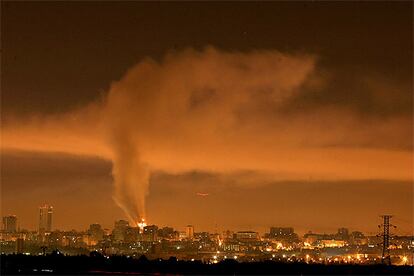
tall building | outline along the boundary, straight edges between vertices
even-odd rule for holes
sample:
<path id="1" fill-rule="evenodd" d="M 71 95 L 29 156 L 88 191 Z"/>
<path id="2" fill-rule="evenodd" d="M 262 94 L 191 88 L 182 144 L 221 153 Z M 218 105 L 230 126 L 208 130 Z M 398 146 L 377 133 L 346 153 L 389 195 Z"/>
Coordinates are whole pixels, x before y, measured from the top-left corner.
<path id="1" fill-rule="evenodd" d="M 17 217 L 13 215 L 8 215 L 10 216 L 4 216 L 3 219 L 3 231 L 11 233 L 13 233 L 17 231 Z"/>
<path id="2" fill-rule="evenodd" d="M 349 230 L 346 228 L 339 228 L 336 236 L 337 236 L 338 239 L 344 240 L 348 240 L 349 238 Z"/>
<path id="3" fill-rule="evenodd" d="M 156 241 L 158 237 L 157 232 L 158 234 L 158 227 L 155 225 L 148 225 L 150 226 L 145 226 L 143 230 L 143 237 L 145 241 Z"/>
<path id="4" fill-rule="evenodd" d="M 192 239 L 194 238 L 194 227 L 191 225 L 187 225 L 186 228 L 186 238 L 191 240 Z"/>
<path id="5" fill-rule="evenodd" d="M 112 237 L 113 241 L 124 241 L 127 228 L 129 227 L 129 222 L 125 220 L 120 220 L 115 222 L 114 228 L 112 233 Z"/>
<path id="6" fill-rule="evenodd" d="M 44 206 L 39 207 L 39 232 L 51 232 L 52 230 L 52 221 L 53 207 L 47 204 L 43 205 Z"/>
<path id="7" fill-rule="evenodd" d="M 17 238 L 16 243 L 16 253 L 21 254 L 19 253 L 23 253 L 24 245 L 24 239 L 22 238 Z"/>
<path id="8" fill-rule="evenodd" d="M 171 227 L 164 227 L 158 230 L 158 236 L 162 238 L 173 238 L 174 233 L 174 229 Z"/>
<path id="9" fill-rule="evenodd" d="M 128 226 L 125 230 L 124 239 L 123 241 L 127 243 L 132 243 L 137 242 L 140 235 L 140 229 L 139 227 L 135 227 Z"/>
<path id="10" fill-rule="evenodd" d="M 101 241 L 103 239 L 104 235 L 104 231 L 101 226 L 100 224 L 91 224 L 89 228 L 89 233 L 91 237 L 94 241 Z"/>

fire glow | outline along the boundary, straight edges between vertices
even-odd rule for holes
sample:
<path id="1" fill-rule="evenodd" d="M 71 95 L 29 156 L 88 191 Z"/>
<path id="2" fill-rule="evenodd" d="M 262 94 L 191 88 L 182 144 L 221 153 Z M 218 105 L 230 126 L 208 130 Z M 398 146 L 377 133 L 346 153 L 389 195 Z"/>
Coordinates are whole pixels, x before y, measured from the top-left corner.
<path id="1" fill-rule="evenodd" d="M 141 222 L 137 222 L 137 226 L 139 229 L 140 233 L 143 233 L 144 227 L 148 226 L 147 225 L 147 222 L 146 224 L 145 219 L 142 219 Z"/>

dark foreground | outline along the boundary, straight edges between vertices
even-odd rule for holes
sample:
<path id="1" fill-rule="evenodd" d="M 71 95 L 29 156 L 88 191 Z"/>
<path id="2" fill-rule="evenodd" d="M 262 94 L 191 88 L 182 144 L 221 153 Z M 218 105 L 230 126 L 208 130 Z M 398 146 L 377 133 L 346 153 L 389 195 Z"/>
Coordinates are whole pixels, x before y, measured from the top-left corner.
<path id="1" fill-rule="evenodd" d="M 201 261 L 178 261 L 174 258 L 167 260 L 147 260 L 144 256 L 138 259 L 128 258 L 124 256 L 119 256 L 105 257 L 101 255 L 91 256 L 70 256 L 56 255 L 38 256 L 16 255 L 1 255 L 1 275 L 49 275 L 53 274 L 68 275 L 164 275 L 168 274 L 181 275 L 185 274 L 210 275 L 256 275 L 260 274 L 283 275 L 398 275 L 413 275 L 413 267 L 409 266 L 362 265 L 350 265 L 342 264 L 332 265 L 297 263 L 283 263 L 271 261 L 250 263 L 240 263 L 234 260 L 228 260 L 213 264 L 202 263 Z"/>

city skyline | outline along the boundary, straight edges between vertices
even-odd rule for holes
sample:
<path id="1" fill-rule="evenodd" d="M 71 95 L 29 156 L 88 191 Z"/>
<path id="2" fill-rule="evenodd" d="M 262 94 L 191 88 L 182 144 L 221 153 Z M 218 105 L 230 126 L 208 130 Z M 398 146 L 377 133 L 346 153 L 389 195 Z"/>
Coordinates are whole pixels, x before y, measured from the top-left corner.
<path id="1" fill-rule="evenodd" d="M 1 178 L 1 217 L 14 214 L 21 229 L 87 229 L 93 222 L 109 229 L 117 219 L 127 220 L 129 224 L 168 225 L 180 230 L 192 224 L 195 232 L 235 229 L 263 232 L 273 226 L 292 227 L 302 235 L 309 230 L 330 233 L 342 227 L 370 233 L 376 232 L 380 214 L 393 214 L 400 234 L 408 235 L 414 233 L 413 141 L 412 2 L 242 2 L 235 7 L 232 3 L 187 3 L 105 2 L 100 5 L 87 2 L 24 2 L 2 1 Z M 53 213 L 40 214 L 39 207 L 46 203 L 54 207 Z"/>
<path id="2" fill-rule="evenodd" d="M 211 265 L 221 262 L 225 263 L 228 259 L 238 262 L 259 262 L 286 263 L 316 264 L 367 265 L 390 264 L 400 266 L 413 266 L 414 235 L 396 235 L 393 221 L 394 217 L 390 215 L 382 215 L 377 235 L 368 235 L 358 231 L 342 227 L 331 233 L 320 233 L 309 231 L 303 235 L 297 233 L 293 227 L 279 226 L 271 226 L 265 233 L 261 233 L 249 230 L 232 230 L 208 232 L 198 230 L 192 225 L 186 225 L 184 229 L 175 229 L 169 226 L 146 225 L 143 223 L 138 226 L 131 224 L 126 220 L 118 220 L 114 222 L 113 228 L 107 229 L 96 223 L 89 225 L 88 229 L 78 231 L 74 230 L 64 231 L 57 229 L 51 229 L 51 216 L 53 207 L 46 205 L 40 206 L 39 227 L 38 231 L 31 231 L 20 229 L 16 230 L 16 216 L 7 216 L 3 218 L 3 228 L 0 232 L 1 256 L 14 256 L 14 252 L 22 256 L 44 257 L 51 256 L 81 256 L 93 258 L 110 259 L 122 256 L 128 259 L 165 261 L 165 260 L 196 261 Z M 52 269 L 33 268 L 32 271 L 55 271 L 56 267 Z M 49 229 L 45 231 L 45 223 Z"/>
<path id="3" fill-rule="evenodd" d="M 159 184 L 152 184 L 153 191 L 149 197 L 149 224 L 170 225 L 176 227 L 183 227 L 190 223 L 196 225 L 208 231 L 213 231 L 216 225 L 225 225 L 226 229 L 239 228 L 256 230 L 261 232 L 274 224 L 294 226 L 299 232 L 304 233 L 311 228 L 321 232 L 329 232 L 343 226 L 361 230 L 367 233 L 375 232 L 378 218 L 382 214 L 392 214 L 401 219 L 399 232 L 406 234 L 413 233 L 410 214 L 411 194 L 411 186 L 401 183 L 393 194 L 387 194 L 389 187 L 389 182 L 384 182 L 380 185 L 376 182 L 365 182 L 364 190 L 356 183 L 346 183 L 341 185 L 341 193 L 334 191 L 328 193 L 329 198 L 325 198 L 325 194 L 311 198 L 307 195 L 314 185 L 326 190 L 331 188 L 334 183 L 293 183 L 287 182 L 278 184 L 283 186 L 285 192 L 280 192 L 280 187 L 269 184 L 256 188 L 256 195 L 251 193 L 252 187 L 241 185 L 237 186 L 239 194 L 235 197 L 233 189 L 227 192 L 220 185 L 208 184 L 193 186 L 185 179 L 189 176 L 182 176 L 183 180 L 176 180 L 172 183 L 165 184 L 170 178 L 165 179 Z M 59 210 L 53 221 L 57 228 L 66 230 L 87 228 L 90 223 L 97 222 L 109 228 L 116 219 L 128 219 L 112 200 L 111 181 L 109 176 L 105 182 L 107 190 L 103 192 L 102 201 L 113 206 L 104 212 L 97 206 L 91 206 L 88 202 L 90 196 L 98 191 L 88 189 L 78 186 L 86 196 L 85 198 L 75 198 L 77 202 L 90 207 L 91 217 L 76 216 L 79 212 L 58 200 L 48 201 Z M 32 199 L 25 199 L 25 205 L 20 212 L 16 212 L 11 204 L 8 210 L 2 209 L 2 215 L 14 214 L 21 218 L 21 228 L 34 229 L 38 228 L 38 207 L 44 203 L 39 204 L 35 201 L 28 204 Z M 289 205 L 289 197 L 291 193 L 297 193 L 303 188 L 304 194 L 300 193 L 296 197 L 312 205 L 313 211 L 331 219 L 322 222 L 309 218 L 307 214 L 302 212 L 302 206 Z M 260 212 L 247 206 L 242 207 L 243 212 L 234 212 L 237 205 L 229 205 L 225 210 L 217 206 L 216 202 L 229 201 L 234 204 L 235 200 L 248 200 L 255 196 L 267 198 L 261 204 Z M 359 199 L 353 203 L 362 206 L 357 213 L 350 212 L 346 195 L 360 193 Z M 363 198 L 371 196 L 372 190 L 381 195 L 374 206 L 366 206 Z M 175 216 L 179 212 L 183 212 L 191 204 L 193 215 L 187 217 Z M 386 200 L 398 200 L 401 205 L 391 206 L 383 206 Z M 199 189 L 211 191 L 206 197 L 197 195 Z M 325 209 L 327 201 L 331 205 L 341 203 L 334 209 Z M 232 211 L 233 219 L 228 221 L 224 214 Z M 172 192 L 181 185 L 173 199 L 167 195 Z M 277 201 L 272 201 L 274 193 L 282 197 Z M 91 163 L 82 161 L 89 169 Z M 293 210 L 295 217 L 288 216 Z M 55 187 L 56 192 L 60 192 L 60 187 Z M 208 208 L 207 214 L 203 208 Z M 368 219 L 371 223 L 365 223 Z"/>
<path id="4" fill-rule="evenodd" d="M 41 234 L 48 233 L 55 231 L 83 231 L 87 228 L 81 229 L 77 229 L 73 228 L 69 229 L 61 229 L 52 226 L 52 222 L 53 206 L 48 204 L 39 205 L 39 216 L 37 229 L 23 228 L 20 227 L 20 222 L 17 216 L 10 214 L 2 217 L 2 228 L 1 230 L 7 233 L 16 233 L 22 231 L 34 231 Z M 270 234 L 278 232 L 281 229 L 287 229 L 293 233 L 295 228 L 290 225 L 279 224 L 279 226 L 275 228 L 275 224 L 267 226 L 265 231 L 254 226 L 240 229 L 231 229 L 223 225 L 219 225 L 215 224 L 212 232 L 207 229 L 196 229 L 197 233 L 204 232 L 223 233 L 227 231 L 253 231 L 260 234 L 265 233 L 270 228 Z M 119 218 L 113 222 L 113 226 L 103 225 L 96 221 L 88 225 L 89 229 L 93 226 L 98 226 L 103 229 L 108 230 L 117 228 L 117 224 L 120 223 L 125 226 L 140 229 L 140 233 L 146 227 L 160 226 L 161 227 L 169 227 L 173 225 L 157 225 L 152 223 L 139 225 L 130 224 L 126 218 Z M 393 230 L 393 235 L 408 236 L 414 234 L 405 226 L 409 225 L 409 221 L 387 214 L 387 215 L 395 218 L 400 225 L 392 224 L 396 227 Z M 337 229 L 339 234 L 343 230 L 348 234 L 349 228 L 345 226 L 332 225 L 328 231 L 324 231 L 312 229 L 303 230 L 302 228 L 296 229 L 296 232 L 301 235 L 319 232 L 325 234 L 333 229 Z M 181 233 L 185 233 L 189 237 L 193 237 L 195 232 L 194 225 L 189 224 L 184 226 L 175 226 L 172 228 Z M 379 232 L 365 231 L 361 231 L 368 235 L 378 235 Z M 351 228 L 351 231 L 360 232 L 361 229 L 355 229 Z M 381 219 L 384 215 L 379 216 Z M 213 229 L 212 225 L 210 229 Z M 376 227 L 370 227 L 374 229 Z"/>

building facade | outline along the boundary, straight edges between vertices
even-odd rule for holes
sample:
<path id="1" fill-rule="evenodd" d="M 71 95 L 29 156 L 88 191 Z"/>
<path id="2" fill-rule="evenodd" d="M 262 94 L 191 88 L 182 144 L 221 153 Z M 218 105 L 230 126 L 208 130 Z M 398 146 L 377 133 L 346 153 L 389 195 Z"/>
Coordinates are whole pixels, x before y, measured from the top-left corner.
<path id="1" fill-rule="evenodd" d="M 46 204 L 40 207 L 39 208 L 39 232 L 51 232 L 52 230 L 52 224 L 53 206 Z"/>
<path id="2" fill-rule="evenodd" d="M 191 225 L 187 225 L 186 228 L 186 238 L 192 240 L 194 237 L 194 227 Z"/>
<path id="3" fill-rule="evenodd" d="M 3 231 L 6 232 L 11 233 L 15 233 L 17 230 L 17 217 L 13 215 L 11 215 L 3 217 Z"/>

